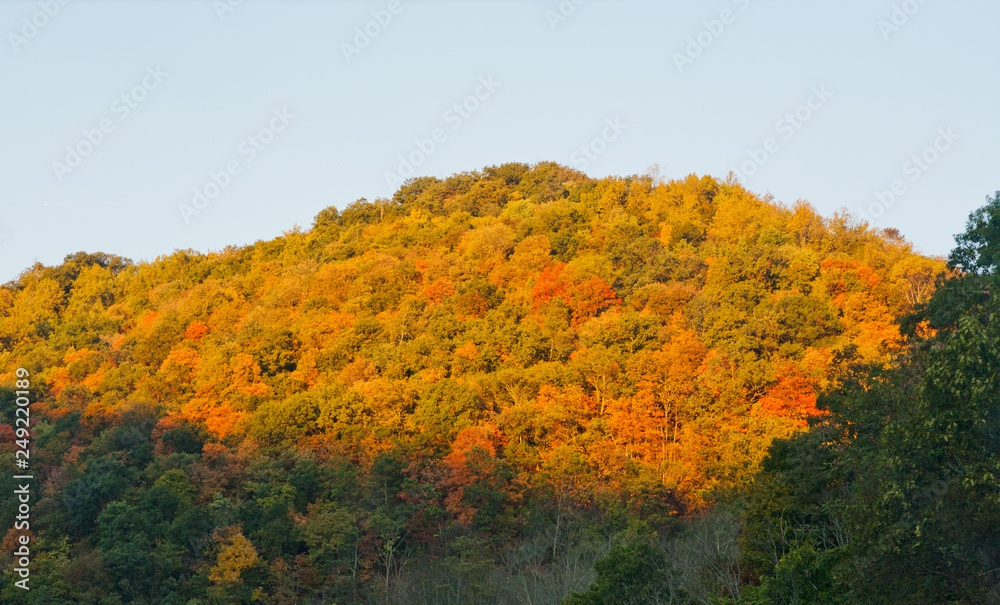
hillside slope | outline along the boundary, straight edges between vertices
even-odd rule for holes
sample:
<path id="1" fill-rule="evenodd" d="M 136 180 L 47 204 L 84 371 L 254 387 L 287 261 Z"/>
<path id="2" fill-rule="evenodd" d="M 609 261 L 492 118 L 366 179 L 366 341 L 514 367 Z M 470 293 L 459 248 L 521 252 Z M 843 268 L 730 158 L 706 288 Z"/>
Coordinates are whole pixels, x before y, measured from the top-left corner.
<path id="1" fill-rule="evenodd" d="M 596 180 L 555 164 L 507 164 L 444 179 L 414 178 L 390 198 L 322 210 L 309 231 L 294 230 L 277 239 L 208 254 L 183 251 L 139 265 L 107 254 L 76 254 L 57 267 L 36 266 L 0 290 L 0 381 L 12 383 L 16 367 L 29 370 L 37 393 L 35 470 L 42 479 L 36 511 L 49 574 L 90 579 L 47 587 L 64 599 L 112 592 L 126 602 L 185 602 L 189 599 L 289 602 L 312 595 L 391 595 L 414 570 L 414 553 L 427 553 L 432 561 L 485 561 L 503 549 L 545 535 L 544 566 L 565 557 L 581 514 L 609 532 L 660 526 L 749 481 L 774 438 L 791 436 L 817 415 L 816 393 L 828 385 L 833 358 L 849 350 L 865 362 L 887 364 L 905 343 L 894 318 L 927 300 L 945 263 L 922 257 L 893 230 L 874 230 L 842 214 L 823 219 L 804 201 L 788 207 L 708 176 L 659 183 L 645 176 Z M 5 405 L 2 431 L 12 434 L 12 406 Z M 554 591 L 586 587 L 586 573 Z M 289 566 L 298 570 L 295 581 L 281 579 Z"/>

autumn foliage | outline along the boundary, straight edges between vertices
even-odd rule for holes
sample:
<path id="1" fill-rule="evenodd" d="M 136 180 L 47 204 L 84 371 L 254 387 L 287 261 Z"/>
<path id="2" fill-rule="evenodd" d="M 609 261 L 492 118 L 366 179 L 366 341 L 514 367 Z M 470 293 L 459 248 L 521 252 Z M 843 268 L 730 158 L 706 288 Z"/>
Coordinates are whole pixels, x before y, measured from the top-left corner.
<path id="1" fill-rule="evenodd" d="M 391 198 L 323 210 L 310 230 L 295 229 L 270 241 L 208 253 L 182 251 L 140 264 L 104 254 L 76 254 L 57 267 L 34 266 L 0 290 L 0 376 L 9 383 L 13 367 L 27 367 L 39 386 L 39 419 L 48 435 L 37 463 L 57 515 L 44 531 L 77 539 L 126 531 L 142 533 L 150 548 L 179 549 L 149 568 L 147 578 L 203 578 L 176 593 L 229 602 L 280 601 L 279 594 L 357 594 L 358 586 L 389 588 L 401 577 L 400 556 L 417 548 L 473 566 L 472 541 L 455 544 L 443 538 L 459 532 L 526 540 L 535 524 L 550 523 L 550 556 L 558 556 L 569 518 L 614 502 L 666 518 L 706 505 L 718 490 L 749 483 L 772 439 L 796 433 L 821 414 L 815 396 L 830 380 L 830 359 L 849 349 L 871 364 L 886 363 L 905 343 L 894 319 L 926 298 L 944 263 L 917 255 L 909 243 L 843 215 L 822 218 L 804 201 L 790 207 L 753 193 L 734 182 L 694 176 L 664 183 L 648 175 L 596 180 L 554 163 L 506 165 L 444 178 L 412 178 Z M 121 585 L 125 546 L 96 537 L 69 555 L 80 559 L 97 547 L 106 561 L 95 582 Z M 128 576 L 129 589 L 151 603 L 163 598 L 145 579 Z M 281 569 L 308 570 L 292 580 L 277 580 Z M 161 511 L 145 521 L 129 507 Z M 262 593 L 241 589 L 255 581 Z"/>

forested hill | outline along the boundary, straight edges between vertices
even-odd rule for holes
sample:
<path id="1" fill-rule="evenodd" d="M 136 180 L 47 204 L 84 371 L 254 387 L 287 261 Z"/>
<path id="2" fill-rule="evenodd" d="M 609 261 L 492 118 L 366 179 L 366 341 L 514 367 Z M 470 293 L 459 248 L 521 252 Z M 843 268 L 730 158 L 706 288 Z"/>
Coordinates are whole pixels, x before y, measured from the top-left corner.
<path id="1" fill-rule="evenodd" d="M 784 206 L 730 181 L 693 176 L 665 183 L 644 175 L 596 180 L 554 163 L 508 164 L 450 177 L 410 179 L 392 198 L 322 210 L 308 231 L 295 229 L 276 239 L 205 254 L 183 250 L 144 264 L 102 253 L 72 255 L 56 268 L 37 265 L 0 289 L 0 381 L 12 386 L 17 368 L 28 369 L 35 392 L 33 469 L 38 478 L 31 528 L 38 548 L 34 602 L 139 603 L 247 602 L 554 603 L 593 580 L 591 565 L 620 536 L 662 532 L 750 482 L 773 439 L 790 437 L 827 412 L 816 407 L 816 394 L 829 386 L 835 358 L 887 366 L 906 344 L 895 319 L 929 298 L 946 264 L 920 255 L 893 230 L 875 230 L 843 214 L 822 218 L 805 202 Z M 4 402 L 4 457 L 13 469 L 13 403 Z M 14 502 L 5 497 L 3 519 L 14 519 Z M 16 534 L 12 529 L 2 549 L 10 555 Z"/>

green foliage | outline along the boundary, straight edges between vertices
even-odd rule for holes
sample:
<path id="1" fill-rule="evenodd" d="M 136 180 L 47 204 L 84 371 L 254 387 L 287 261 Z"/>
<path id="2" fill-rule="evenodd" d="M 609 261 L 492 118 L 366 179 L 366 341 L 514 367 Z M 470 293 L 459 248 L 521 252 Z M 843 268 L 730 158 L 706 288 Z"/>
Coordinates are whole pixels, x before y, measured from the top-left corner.
<path id="1" fill-rule="evenodd" d="M 612 548 L 609 554 L 594 565 L 598 577 L 587 592 L 574 594 L 569 598 L 563 601 L 564 605 L 634 605 L 659 602 L 665 595 L 660 592 L 665 579 L 663 569 L 665 559 L 661 551 L 646 542 L 636 542 L 631 544 Z"/>
<path id="2" fill-rule="evenodd" d="M 759 487 L 751 494 L 743 540 L 746 556 L 760 576 L 760 585 L 751 590 L 753 603 L 995 603 L 1000 593 L 997 571 L 1000 566 L 1000 394 L 1000 321 L 997 277 L 993 273 L 992 250 L 1000 239 L 991 226 L 997 202 L 993 199 L 987 207 L 972 214 L 967 233 L 960 237 L 951 262 L 968 273 L 948 279 L 911 323 L 926 319 L 937 331 L 914 345 L 890 370 L 860 364 L 849 350 L 842 356 L 834 390 L 822 402 L 832 414 L 812 432 L 773 444 Z"/>
<path id="3" fill-rule="evenodd" d="M 76 535 L 84 535 L 94 528 L 97 518 L 104 506 L 114 500 L 129 487 L 129 474 L 127 468 L 113 457 L 105 457 L 91 461 L 88 465 L 86 473 L 81 477 L 68 483 L 62 494 L 62 503 L 67 515 L 70 528 Z"/>
<path id="4" fill-rule="evenodd" d="M 987 204 L 973 212 L 968 220 L 965 232 L 956 236 L 957 247 L 949 255 L 949 266 L 961 271 L 978 275 L 995 274 L 1000 264 L 1000 190 L 991 197 L 987 197 Z"/>

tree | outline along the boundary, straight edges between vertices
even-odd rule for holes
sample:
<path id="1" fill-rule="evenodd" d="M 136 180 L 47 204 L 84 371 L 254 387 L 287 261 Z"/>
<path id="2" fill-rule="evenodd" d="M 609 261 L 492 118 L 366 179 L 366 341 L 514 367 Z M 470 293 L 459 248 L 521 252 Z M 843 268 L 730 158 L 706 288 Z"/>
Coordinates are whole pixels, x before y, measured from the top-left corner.
<path id="1" fill-rule="evenodd" d="M 995 274 L 1000 266 L 1000 191 L 997 191 L 992 198 L 987 196 L 987 204 L 973 212 L 968 219 L 965 232 L 956 236 L 956 247 L 949 256 L 948 263 L 951 268 L 978 275 Z"/>
<path id="2" fill-rule="evenodd" d="M 220 531 L 216 538 L 219 545 L 219 549 L 216 559 L 216 564 L 209 573 L 209 579 L 219 584 L 228 585 L 239 583 L 244 572 L 255 565 L 259 560 L 259 556 L 253 544 L 243 536 L 240 526 L 231 526 Z"/>
<path id="3" fill-rule="evenodd" d="M 789 209 L 734 182 L 694 176 L 666 183 L 650 175 L 596 179 L 548 162 L 494 166 L 450 176 L 410 179 L 391 197 L 318 212 L 312 230 L 204 254 L 185 250 L 135 265 L 107 255 L 73 254 L 57 267 L 36 265 L 0 290 L 0 456 L 12 457 L 31 409 L 31 470 L 41 486 L 31 518 L 41 586 L 33 600 L 52 603 L 485 602 L 501 599 L 554 603 L 591 583 L 594 561 L 621 544 L 601 570 L 594 599 L 698 602 L 740 599 L 739 578 L 761 578 L 761 599 L 822 601 L 866 560 L 886 578 L 898 567 L 922 582 L 920 564 L 948 581 L 898 593 L 962 598 L 965 582 L 987 603 L 993 540 L 992 375 L 996 288 L 989 273 L 938 282 L 944 262 L 921 257 L 894 231 L 868 228 L 842 215 L 825 220 L 804 202 Z M 767 468 L 774 491 L 746 526 L 770 555 L 749 573 L 734 553 L 740 522 L 730 512 L 700 513 L 748 482 L 775 437 L 803 433 L 824 439 L 792 442 L 796 453 Z M 889 367 L 902 341 L 893 314 L 912 309 L 924 314 L 910 331 L 914 365 L 902 375 L 834 372 L 852 349 Z M 833 548 L 838 523 L 856 544 L 876 544 L 863 554 Z M 839 386 L 821 414 L 814 391 Z M 30 387 L 15 386 L 17 367 L 30 371 Z M 20 389 L 30 389 L 30 408 L 15 403 Z M 0 478 L 10 494 L 20 480 Z"/>
<path id="4" fill-rule="evenodd" d="M 971 215 L 966 233 L 956 238 L 958 245 L 951 257 L 952 266 L 967 272 L 948 279 L 921 311 L 932 319 L 936 330 L 886 368 L 861 364 L 850 349 L 840 356 L 834 389 L 819 402 L 829 413 L 813 431 L 774 444 L 764 467 L 763 483 L 777 493 L 756 492 L 750 499 L 745 538 L 762 578 L 758 594 L 762 603 L 808 602 L 821 603 L 982 603 L 1000 600 L 1000 387 L 1000 318 L 995 310 L 1000 304 L 995 254 L 1000 238 L 995 219 L 999 202 L 995 199 Z"/>
<path id="5" fill-rule="evenodd" d="M 613 547 L 607 556 L 596 562 L 595 567 L 598 576 L 587 592 L 575 593 L 569 598 L 563 601 L 563 605 L 640 605 L 667 602 L 662 599 L 669 598 L 665 584 L 665 557 L 661 551 L 649 543 L 639 541 L 627 545 Z"/>

